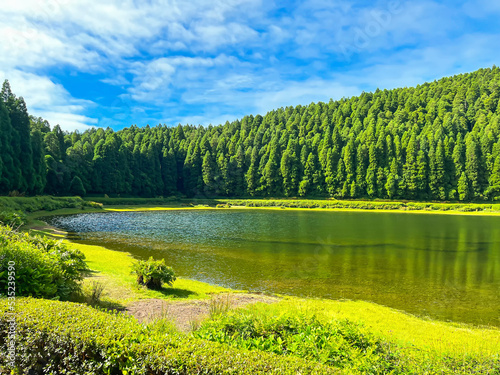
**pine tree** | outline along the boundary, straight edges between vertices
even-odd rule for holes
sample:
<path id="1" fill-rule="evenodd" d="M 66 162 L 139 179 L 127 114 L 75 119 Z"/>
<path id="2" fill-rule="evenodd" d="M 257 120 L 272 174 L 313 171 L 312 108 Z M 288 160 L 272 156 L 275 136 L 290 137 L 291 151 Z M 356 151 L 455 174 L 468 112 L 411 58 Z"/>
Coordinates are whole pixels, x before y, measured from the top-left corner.
<path id="1" fill-rule="evenodd" d="M 207 150 L 203 158 L 202 167 L 202 175 L 203 181 L 205 185 L 204 188 L 205 192 L 209 197 L 215 193 L 216 189 L 215 179 L 216 175 L 216 166 L 214 161 L 211 155 L 210 151 Z"/>
<path id="2" fill-rule="evenodd" d="M 13 190 L 18 189 L 20 176 L 20 170 L 15 168 L 14 161 L 14 151 L 12 147 L 12 138 L 17 136 L 12 128 L 8 112 L 2 100 L 0 100 L 0 159 L 2 162 L 2 168 L 0 176 L 0 194 L 5 194 Z"/>
<path id="3" fill-rule="evenodd" d="M 428 164 L 427 157 L 424 151 L 420 150 L 418 153 L 417 162 L 417 185 L 418 195 L 420 199 L 428 199 L 428 193 L 429 181 L 428 183 L 429 175 L 429 169 Z"/>
<path id="4" fill-rule="evenodd" d="M 477 144 L 471 132 L 466 139 L 466 152 L 465 169 L 466 175 L 471 187 L 471 190 L 469 196 L 471 198 L 475 198 L 479 197 L 480 193 L 480 189 L 479 168 Z"/>
<path id="5" fill-rule="evenodd" d="M 268 195 L 280 195 L 282 184 L 282 178 L 280 174 L 280 152 L 277 138 L 273 138 L 270 145 L 269 157 L 265 166 L 262 174 L 265 180 L 265 186 L 264 188 Z"/>
<path id="6" fill-rule="evenodd" d="M 367 192 L 370 197 L 376 196 L 377 192 L 377 175 L 376 175 L 378 167 L 377 164 L 377 151 L 376 147 L 374 143 L 372 143 L 369 149 L 369 165 L 367 170 L 366 179 Z"/>
<path id="7" fill-rule="evenodd" d="M 399 177 L 398 174 L 397 159 L 393 158 L 391 163 L 390 172 L 388 176 L 387 181 L 385 186 L 388 197 L 391 199 L 395 198 L 397 196 L 398 184 Z"/>
<path id="8" fill-rule="evenodd" d="M 248 170 L 245 176 L 247 185 L 247 192 L 252 196 L 256 195 L 258 184 L 258 163 L 259 163 L 257 147 L 253 147 L 251 157 L 250 165 Z"/>
<path id="9" fill-rule="evenodd" d="M 441 141 L 439 141 L 435 149 L 431 148 L 429 155 L 430 163 L 430 176 L 429 181 L 430 189 L 434 198 L 435 199 L 442 200 L 446 199 L 446 193 L 444 188 L 445 166 L 444 152 L 443 145 Z"/>
<path id="10" fill-rule="evenodd" d="M 462 172 L 461 176 L 458 183 L 458 192 L 460 201 L 464 201 L 468 200 L 470 195 L 470 191 L 469 182 L 465 172 Z"/>
<path id="11" fill-rule="evenodd" d="M 406 162 L 404 166 L 404 179 L 407 191 L 407 196 L 411 199 L 415 199 L 417 195 L 418 190 L 417 179 L 417 162 L 416 162 L 418 151 L 418 145 L 417 140 L 415 134 L 412 134 L 411 138 L 408 144 L 406 152 Z"/>

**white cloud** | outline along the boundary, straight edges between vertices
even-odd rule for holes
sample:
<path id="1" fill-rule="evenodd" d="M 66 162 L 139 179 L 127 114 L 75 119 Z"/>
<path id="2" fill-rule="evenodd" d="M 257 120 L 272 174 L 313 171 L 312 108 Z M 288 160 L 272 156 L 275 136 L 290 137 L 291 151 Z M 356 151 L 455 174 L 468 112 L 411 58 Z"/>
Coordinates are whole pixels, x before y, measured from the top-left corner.
<path id="1" fill-rule="evenodd" d="M 396 0 L 378 1 L 370 4 L 335 0 L 308 0 L 289 5 L 284 13 L 277 2 L 257 0 L 150 0 L 143 2 L 132 0 L 110 0 L 103 2 L 88 0 L 20 0 L 5 2 L 0 12 L 0 64 L 2 75 L 10 79 L 17 94 L 25 96 L 31 112 L 38 115 L 45 113 L 52 124 L 82 128 L 102 122 L 87 116 L 96 103 L 72 97 L 64 87 L 48 77 L 58 77 L 59 70 L 69 74 L 83 72 L 96 75 L 96 80 L 123 90 L 112 107 L 123 106 L 123 112 L 150 120 L 148 116 L 163 115 L 158 121 L 191 120 L 202 124 L 224 122 L 224 118 L 265 111 L 278 107 L 359 94 L 363 90 L 418 84 L 427 79 L 489 65 L 498 61 L 497 35 L 475 34 L 462 27 L 471 17 L 482 18 L 500 11 L 499 3 L 492 0 L 470 1 L 462 7 L 446 4 L 450 2 Z M 115 108 L 111 108 L 116 120 L 128 117 Z M 345 58 L 354 60 L 348 65 Z"/>
<path id="2" fill-rule="evenodd" d="M 176 56 L 178 57 L 164 57 L 145 63 L 136 63 L 131 71 L 135 74 L 133 85 L 128 91 L 133 99 L 142 102 L 153 102 L 164 101 L 170 97 L 172 90 L 183 90 L 195 87 L 205 86 L 214 81 L 218 75 L 223 74 L 224 70 L 231 66 L 239 62 L 234 58 L 223 55 L 220 55 L 214 58 L 190 57 Z M 223 71 L 214 71 L 215 76 L 210 76 L 210 72 L 219 67 Z"/>
<path id="3" fill-rule="evenodd" d="M 35 116 L 44 118 L 53 126 L 59 124 L 63 130 L 84 130 L 97 124 L 97 119 L 90 118 L 80 114 L 86 107 L 94 105 L 89 101 L 72 98 L 70 94 L 61 85 L 53 83 L 49 78 L 16 70 L 10 71 L 8 76 L 5 72 L 0 71 L 0 76 L 2 79 L 9 79 L 13 92 L 18 96 L 22 96 L 27 104 L 29 113 Z"/>
<path id="4" fill-rule="evenodd" d="M 80 131 L 84 131 L 88 129 L 97 125 L 97 120 L 85 116 L 72 113 L 62 112 L 43 111 L 39 112 L 41 118 L 47 119 L 52 126 L 59 124 L 63 130 L 70 131 L 78 130 Z"/>

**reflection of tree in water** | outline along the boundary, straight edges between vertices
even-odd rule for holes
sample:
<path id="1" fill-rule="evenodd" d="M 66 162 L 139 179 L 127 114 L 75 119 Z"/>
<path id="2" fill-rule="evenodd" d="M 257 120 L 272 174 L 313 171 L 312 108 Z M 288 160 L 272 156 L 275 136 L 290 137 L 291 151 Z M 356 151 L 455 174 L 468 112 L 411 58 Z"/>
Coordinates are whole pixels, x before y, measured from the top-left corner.
<path id="1" fill-rule="evenodd" d="M 238 210 L 177 211 L 141 213 L 86 214 L 62 218 L 61 222 L 81 236 L 88 243 L 103 244 L 110 248 L 130 252 L 136 257 L 145 259 L 152 255 L 163 258 L 184 276 L 235 288 L 318 297 L 359 299 L 368 300 L 418 314 L 428 314 L 435 317 L 471 322 L 498 324 L 500 269 L 500 254 L 497 249 L 500 242 L 500 233 L 496 230 L 500 218 L 490 217 L 369 212 L 349 212 Z"/>

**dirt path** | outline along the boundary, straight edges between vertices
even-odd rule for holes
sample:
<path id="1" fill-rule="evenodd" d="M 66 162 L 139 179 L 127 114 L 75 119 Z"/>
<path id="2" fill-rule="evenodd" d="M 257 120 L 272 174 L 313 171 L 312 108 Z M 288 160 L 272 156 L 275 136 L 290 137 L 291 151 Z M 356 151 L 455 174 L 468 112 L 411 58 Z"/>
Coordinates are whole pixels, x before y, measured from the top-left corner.
<path id="1" fill-rule="evenodd" d="M 166 317 L 173 321 L 180 331 L 186 332 L 191 329 L 191 325 L 201 321 L 205 318 L 209 316 L 211 309 L 228 307 L 232 309 L 241 307 L 258 302 L 269 303 L 279 302 L 279 298 L 253 294 L 245 294 L 229 293 L 216 295 L 210 300 L 194 300 L 181 302 L 156 299 L 147 299 L 138 301 L 131 304 L 125 309 L 125 312 L 135 317 L 139 322 L 148 321 L 160 317 Z"/>

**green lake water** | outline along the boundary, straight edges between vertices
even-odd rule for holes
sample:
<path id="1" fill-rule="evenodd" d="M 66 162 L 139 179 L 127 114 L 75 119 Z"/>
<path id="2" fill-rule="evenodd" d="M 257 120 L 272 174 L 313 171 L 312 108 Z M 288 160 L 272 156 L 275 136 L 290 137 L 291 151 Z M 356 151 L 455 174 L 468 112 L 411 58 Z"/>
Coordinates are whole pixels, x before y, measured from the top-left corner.
<path id="1" fill-rule="evenodd" d="M 79 214 L 48 219 L 52 224 L 70 231 L 78 242 L 102 245 L 112 249 L 130 252 L 137 258 L 144 259 L 149 257 L 162 258 L 181 276 L 233 288 L 310 297 L 339 298 L 371 301 L 419 315 L 445 320 L 500 326 L 500 217 L 379 212 L 353 212 L 282 210 L 231 210 L 186 210 Z"/>

